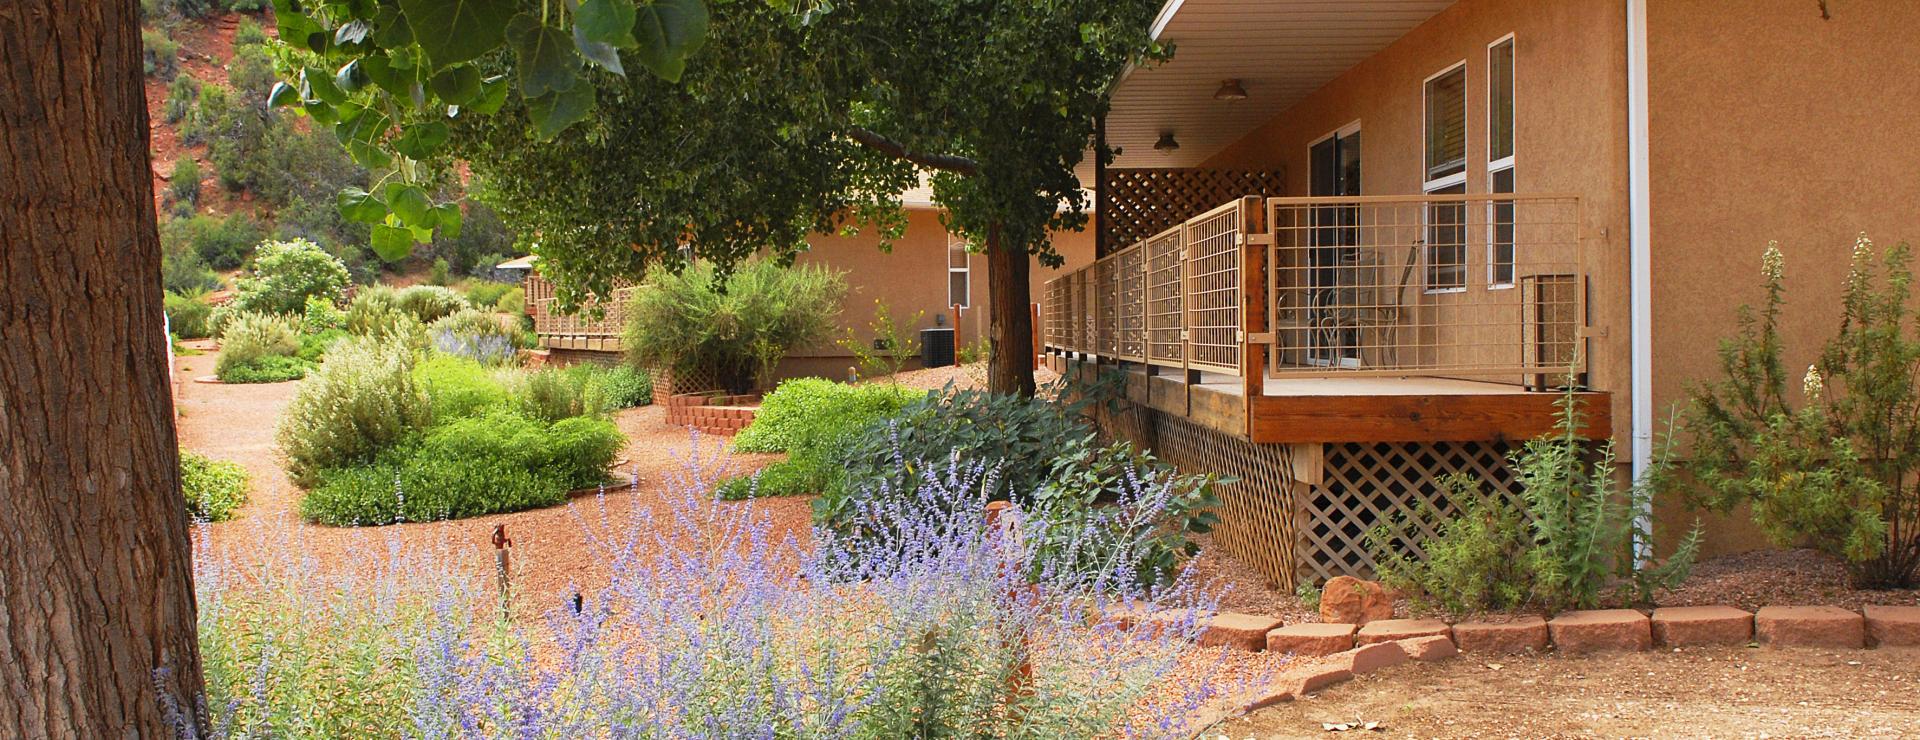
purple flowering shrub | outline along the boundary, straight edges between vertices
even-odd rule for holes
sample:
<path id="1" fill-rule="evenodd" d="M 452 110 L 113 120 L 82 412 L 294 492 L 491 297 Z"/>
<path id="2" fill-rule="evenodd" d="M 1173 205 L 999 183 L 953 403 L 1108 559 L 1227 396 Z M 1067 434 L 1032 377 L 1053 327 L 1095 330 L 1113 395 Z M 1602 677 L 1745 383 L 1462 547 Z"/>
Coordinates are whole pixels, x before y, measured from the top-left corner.
<path id="1" fill-rule="evenodd" d="M 422 737 L 1014 737 L 1177 736 L 1194 730 L 1183 723 L 1216 688 L 1209 679 L 1221 664 L 1191 650 L 1199 615 L 1215 606 L 1188 577 L 1144 589 L 1124 543 L 1100 543 L 1100 566 L 1065 571 L 1037 558 L 1036 542 L 1059 545 L 1061 534 L 1034 535 L 1015 508 L 987 524 L 983 465 L 955 462 L 921 480 L 918 491 L 882 496 L 861 516 L 890 521 L 885 536 L 847 537 L 819 528 L 801 537 L 777 535 L 763 507 L 714 497 L 724 461 L 695 458 L 655 500 L 642 492 L 628 516 L 585 502 L 574 509 L 611 578 L 606 587 L 556 605 L 522 605 L 515 613 L 541 613 L 542 619 L 492 622 L 490 595 L 430 558 L 390 551 L 383 567 L 348 581 L 311 580 L 282 564 L 242 580 L 208 557 L 201 564 L 201 632 L 208 668 L 208 706 L 221 736 L 333 734 Z M 1130 629 L 1147 612 L 1160 621 Z"/>

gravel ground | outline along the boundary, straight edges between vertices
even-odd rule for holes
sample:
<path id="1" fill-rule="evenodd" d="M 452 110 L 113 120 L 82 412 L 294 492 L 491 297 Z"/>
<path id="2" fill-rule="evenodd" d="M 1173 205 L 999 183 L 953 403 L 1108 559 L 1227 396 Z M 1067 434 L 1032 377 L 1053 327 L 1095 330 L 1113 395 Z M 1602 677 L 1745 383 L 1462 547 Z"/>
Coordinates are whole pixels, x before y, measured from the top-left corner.
<path id="1" fill-rule="evenodd" d="M 1307 699 L 1280 705 L 1219 726 L 1202 735 L 1210 739 L 1325 737 L 1357 734 L 1369 737 L 1468 738 L 1495 737 L 1544 738 L 1579 737 L 1791 738 L 1920 737 L 1920 649 L 1841 651 L 1784 649 L 1706 648 L 1579 657 L 1555 655 L 1490 659 L 1468 655 L 1436 663 L 1409 663 L 1368 674 Z M 1323 723 L 1380 722 L 1378 732 L 1331 733 Z"/>
<path id="2" fill-rule="evenodd" d="M 1765 550 L 1719 557 L 1700 562 L 1680 588 L 1660 593 L 1656 602 L 1666 606 L 1728 604 L 1751 610 L 1770 605 L 1834 605 L 1855 610 L 1865 604 L 1896 605 L 1920 605 L 1920 589 L 1867 591 L 1849 588 L 1844 565 L 1834 558 L 1811 550 L 1798 549 L 1782 551 Z"/>
<path id="3" fill-rule="evenodd" d="M 903 372 L 890 381 L 886 376 L 868 379 L 865 383 L 879 383 L 896 382 L 903 386 L 937 391 L 951 383 L 958 389 L 984 388 L 987 384 L 987 362 L 978 362 L 965 365 L 956 365 Z M 1035 378 L 1037 386 L 1044 387 L 1058 379 L 1058 375 L 1044 367 L 1036 367 Z"/>

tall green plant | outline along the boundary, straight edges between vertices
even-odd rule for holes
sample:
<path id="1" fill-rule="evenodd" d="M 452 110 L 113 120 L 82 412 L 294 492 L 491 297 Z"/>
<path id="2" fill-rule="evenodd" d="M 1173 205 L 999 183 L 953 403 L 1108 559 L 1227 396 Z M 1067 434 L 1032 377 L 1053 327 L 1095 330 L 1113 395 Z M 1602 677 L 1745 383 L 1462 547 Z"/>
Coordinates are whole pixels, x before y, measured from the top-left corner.
<path id="1" fill-rule="evenodd" d="M 658 266 L 650 270 L 628 306 L 629 322 L 625 338 L 630 358 L 636 365 L 665 367 L 682 377 L 712 376 L 730 391 L 745 392 L 757 382 L 766 383 L 782 357 L 795 348 L 820 342 L 829 336 L 846 290 L 843 273 L 819 266 L 784 267 L 774 260 L 756 259 L 741 263 L 732 272 L 722 273 L 709 263 L 697 263 L 677 272 Z"/>
<path id="2" fill-rule="evenodd" d="M 1754 521 L 1778 544 L 1804 544 L 1846 560 L 1854 585 L 1873 588 L 1905 587 L 1920 582 L 1920 325 L 1910 314 L 1912 276 L 1909 247 L 1903 243 L 1879 255 L 1864 234 L 1857 239 L 1843 293 L 1841 326 L 1802 378 L 1798 408 L 1789 398 L 1784 344 L 1778 325 L 1785 294 L 1783 254 L 1774 243 L 1762 257 L 1766 299 L 1758 314 L 1743 305 L 1737 335 L 1720 343 L 1720 377 L 1691 387 L 1689 423 L 1694 437 L 1695 502 L 1724 511 L 1741 502 L 1751 503 Z"/>
<path id="3" fill-rule="evenodd" d="M 850 328 L 839 342 L 840 346 L 854 355 L 859 365 L 871 375 L 885 374 L 889 381 L 897 384 L 897 376 L 912 355 L 919 351 L 918 341 L 913 336 L 912 327 L 918 325 L 925 312 L 916 312 L 903 324 L 895 321 L 888 306 L 876 298 L 874 318 L 869 324 L 869 333 L 874 337 L 871 343 L 864 341 Z"/>

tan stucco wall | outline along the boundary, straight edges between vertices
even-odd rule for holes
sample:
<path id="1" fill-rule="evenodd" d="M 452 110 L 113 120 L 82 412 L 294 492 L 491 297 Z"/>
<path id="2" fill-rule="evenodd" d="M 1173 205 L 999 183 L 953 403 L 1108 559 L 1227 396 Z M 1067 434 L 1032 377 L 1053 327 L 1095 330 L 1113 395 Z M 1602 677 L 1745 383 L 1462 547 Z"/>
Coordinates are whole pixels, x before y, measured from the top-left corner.
<path id="1" fill-rule="evenodd" d="M 1788 307 L 1783 320 L 1789 371 L 1807 366 L 1839 324 L 1839 291 L 1855 236 L 1863 230 L 1884 246 L 1920 238 L 1920 65 L 1913 53 L 1920 30 L 1920 3 L 1886 0 L 1829 3 L 1833 17 L 1823 21 L 1817 4 L 1798 0 L 1652 0 L 1649 4 L 1649 96 L 1655 408 L 1683 402 L 1685 385 L 1717 373 L 1716 339 L 1732 331 L 1736 306 L 1761 300 L 1759 259 L 1768 240 L 1778 240 L 1787 260 Z M 1751 528 L 1713 526 L 1715 550 L 1736 550 L 1763 544 Z"/>
<path id="2" fill-rule="evenodd" d="M 839 322 L 843 332 L 849 330 L 868 343 L 875 336 L 870 327 L 876 313 L 876 300 L 885 303 L 894 321 L 917 336 L 918 330 L 936 326 L 936 316 L 946 317 L 942 325 L 952 325 L 948 307 L 948 235 L 936 210 L 917 209 L 909 211 L 908 228 L 887 253 L 878 249 L 879 237 L 870 231 L 852 236 L 817 234 L 809 240 L 811 250 L 796 260 L 802 264 L 823 264 L 846 273 L 848 293 Z M 971 278 L 969 308 L 963 310 L 958 326 L 961 345 L 977 342 L 987 333 L 989 293 L 984 255 L 970 255 Z M 821 374 L 843 377 L 854 358 L 836 344 L 797 350 L 781 369 L 782 376 Z M 1058 232 L 1053 239 L 1054 248 L 1067 258 L 1069 268 L 1085 265 L 1092 260 L 1092 232 Z M 1044 281 L 1056 273 L 1034 262 L 1030 289 L 1034 300 L 1041 300 Z M 917 323 L 907 324 L 917 311 L 923 314 Z"/>
<path id="3" fill-rule="evenodd" d="M 1210 168 L 1278 168 L 1285 171 L 1289 196 L 1309 193 L 1309 143 L 1358 120 L 1361 126 L 1362 186 L 1364 195 L 1404 195 L 1422 192 L 1423 80 L 1460 61 L 1467 62 L 1467 192 L 1487 192 L 1487 46 L 1511 32 L 1515 37 L 1515 127 L 1516 191 L 1522 193 L 1568 193 L 1581 195 L 1587 229 L 1593 324 L 1604 335 L 1591 343 L 1592 385 L 1613 393 L 1616 434 L 1624 443 L 1629 407 L 1626 178 L 1626 89 L 1624 4 L 1608 0 L 1461 0 L 1202 164 Z"/>

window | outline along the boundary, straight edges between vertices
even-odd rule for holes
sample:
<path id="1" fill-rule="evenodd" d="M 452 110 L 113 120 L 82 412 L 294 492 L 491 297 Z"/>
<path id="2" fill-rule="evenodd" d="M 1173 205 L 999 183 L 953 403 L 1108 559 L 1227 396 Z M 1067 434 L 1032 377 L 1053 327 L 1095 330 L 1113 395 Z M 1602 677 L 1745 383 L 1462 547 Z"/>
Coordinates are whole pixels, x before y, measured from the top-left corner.
<path id="1" fill-rule="evenodd" d="M 1426 287 L 1429 292 L 1453 292 L 1465 289 L 1467 245 L 1466 236 L 1466 203 L 1455 198 L 1428 202 L 1424 210 L 1425 232 Z M 1460 195 L 1465 193 L 1465 184 L 1456 184 L 1431 191 L 1435 195 Z"/>
<path id="2" fill-rule="evenodd" d="M 965 308 L 970 307 L 970 257 L 965 240 L 950 235 L 948 249 L 949 274 L 948 287 L 948 306 L 956 305 Z"/>
<path id="3" fill-rule="evenodd" d="M 1488 46 L 1488 171 L 1489 192 L 1497 194 L 1515 193 L 1514 120 L 1514 38 L 1510 35 Z M 1493 200 L 1488 202 L 1489 234 L 1488 257 L 1489 287 L 1512 287 L 1515 277 L 1515 223 L 1516 209 L 1514 200 Z"/>
<path id="4" fill-rule="evenodd" d="M 1424 98 L 1425 178 L 1428 192 L 1464 182 L 1466 161 L 1465 140 L 1466 64 L 1462 62 L 1427 79 L 1425 83 Z"/>

